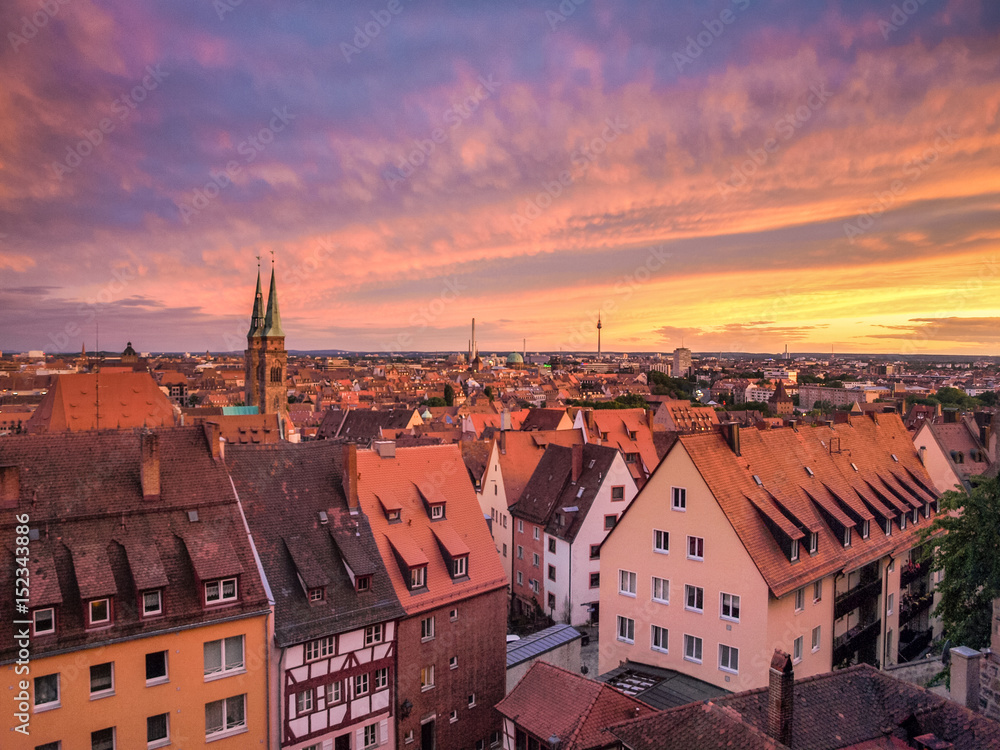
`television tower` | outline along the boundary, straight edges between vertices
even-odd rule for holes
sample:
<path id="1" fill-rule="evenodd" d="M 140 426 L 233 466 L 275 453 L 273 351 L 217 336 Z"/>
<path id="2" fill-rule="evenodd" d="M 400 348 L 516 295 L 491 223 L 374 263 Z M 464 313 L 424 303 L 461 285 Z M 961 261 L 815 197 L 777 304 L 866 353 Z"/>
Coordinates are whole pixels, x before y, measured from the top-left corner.
<path id="1" fill-rule="evenodd" d="M 598 347 L 597 354 L 599 360 L 601 357 L 601 330 L 603 326 L 601 320 L 601 315 L 599 310 L 599 318 L 596 326 L 598 334 Z"/>

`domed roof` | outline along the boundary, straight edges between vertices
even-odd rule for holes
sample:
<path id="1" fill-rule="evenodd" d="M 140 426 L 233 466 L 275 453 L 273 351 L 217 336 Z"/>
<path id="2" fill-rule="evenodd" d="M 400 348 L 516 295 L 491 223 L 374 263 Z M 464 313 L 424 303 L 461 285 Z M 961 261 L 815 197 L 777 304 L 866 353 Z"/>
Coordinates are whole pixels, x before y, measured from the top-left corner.
<path id="1" fill-rule="evenodd" d="M 523 359 L 522 355 L 516 352 L 511 352 L 507 357 L 507 364 L 523 364 Z"/>

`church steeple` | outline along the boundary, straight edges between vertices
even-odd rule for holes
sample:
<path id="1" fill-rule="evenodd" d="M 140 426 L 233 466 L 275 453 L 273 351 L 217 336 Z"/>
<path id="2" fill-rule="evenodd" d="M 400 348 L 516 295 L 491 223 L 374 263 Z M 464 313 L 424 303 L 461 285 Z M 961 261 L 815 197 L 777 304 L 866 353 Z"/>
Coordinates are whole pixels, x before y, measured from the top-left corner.
<path id="1" fill-rule="evenodd" d="M 259 263 L 259 255 L 258 257 L 258 271 L 256 291 L 248 337 L 260 337 L 263 333 L 265 321 L 264 316 Z"/>
<path id="2" fill-rule="evenodd" d="M 266 337 L 285 337 L 281 324 L 276 287 L 276 273 L 274 267 L 274 262 L 272 257 L 272 273 L 270 284 L 266 315 L 263 334 Z"/>

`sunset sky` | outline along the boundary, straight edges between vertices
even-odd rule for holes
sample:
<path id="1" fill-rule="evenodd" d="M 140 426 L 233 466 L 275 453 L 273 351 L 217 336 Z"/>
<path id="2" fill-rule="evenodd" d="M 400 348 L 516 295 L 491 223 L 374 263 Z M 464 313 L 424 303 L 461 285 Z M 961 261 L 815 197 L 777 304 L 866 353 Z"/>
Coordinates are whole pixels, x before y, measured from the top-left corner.
<path id="1" fill-rule="evenodd" d="M 105 349 L 219 351 L 243 349 L 259 254 L 267 283 L 273 250 L 288 349 L 465 350 L 472 316 L 483 351 L 579 349 L 596 349 L 595 316 L 602 310 L 605 351 L 669 351 L 683 343 L 694 351 L 806 351 L 1000 354 L 1000 4 L 993 0 L 616 2 L 543 0 L 539 2 L 255 0 L 4 0 L 0 19 L 0 351 L 92 349 L 97 336 Z"/>

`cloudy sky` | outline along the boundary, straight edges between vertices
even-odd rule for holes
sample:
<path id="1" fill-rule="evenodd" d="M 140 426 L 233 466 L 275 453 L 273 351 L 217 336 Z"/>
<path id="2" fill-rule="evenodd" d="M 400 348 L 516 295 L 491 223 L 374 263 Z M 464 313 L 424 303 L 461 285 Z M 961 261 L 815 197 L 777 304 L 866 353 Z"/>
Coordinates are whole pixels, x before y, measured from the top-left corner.
<path id="1" fill-rule="evenodd" d="M 991 0 L 616 2 L 540 0 L 536 2 L 256 0 L 7 0 L 0 4 L 0 305 L 0 350 L 93 348 L 99 320 L 102 348 L 242 350 L 257 266 L 263 259 L 265 287 L 273 253 L 289 349 L 465 349 L 472 316 L 484 350 L 595 349 L 595 316 L 602 310 L 604 350 L 715 350 L 1000 353 L 1000 5 Z"/>

